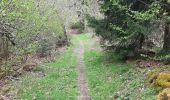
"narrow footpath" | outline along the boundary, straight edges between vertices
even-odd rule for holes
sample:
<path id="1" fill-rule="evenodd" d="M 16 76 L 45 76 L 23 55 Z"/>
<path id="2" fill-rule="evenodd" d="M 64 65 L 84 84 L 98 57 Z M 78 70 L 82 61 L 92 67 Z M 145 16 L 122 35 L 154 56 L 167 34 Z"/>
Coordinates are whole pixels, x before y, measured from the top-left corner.
<path id="1" fill-rule="evenodd" d="M 77 48 L 76 47 L 75 52 L 77 56 L 78 65 L 77 63 L 78 78 L 78 84 L 77 82 L 78 86 L 78 89 L 79 93 L 78 100 L 91 100 L 90 96 L 88 94 L 88 85 L 86 79 L 85 71 L 84 56 L 84 46 L 83 42 L 80 42 L 80 44 L 79 48 Z"/>

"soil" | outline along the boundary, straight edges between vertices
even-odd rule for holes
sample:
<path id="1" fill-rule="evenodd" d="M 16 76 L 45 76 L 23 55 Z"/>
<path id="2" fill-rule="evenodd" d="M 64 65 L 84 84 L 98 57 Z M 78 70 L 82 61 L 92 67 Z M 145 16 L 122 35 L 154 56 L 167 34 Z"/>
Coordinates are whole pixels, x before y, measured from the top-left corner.
<path id="1" fill-rule="evenodd" d="M 84 57 L 84 46 L 83 42 L 80 42 L 80 44 L 79 48 L 77 48 L 76 47 L 75 52 L 77 56 L 78 65 L 77 63 L 78 78 L 78 81 L 77 86 L 78 84 L 79 93 L 78 100 L 91 100 L 90 96 L 88 94 L 88 84 L 86 80 L 85 70 Z"/>

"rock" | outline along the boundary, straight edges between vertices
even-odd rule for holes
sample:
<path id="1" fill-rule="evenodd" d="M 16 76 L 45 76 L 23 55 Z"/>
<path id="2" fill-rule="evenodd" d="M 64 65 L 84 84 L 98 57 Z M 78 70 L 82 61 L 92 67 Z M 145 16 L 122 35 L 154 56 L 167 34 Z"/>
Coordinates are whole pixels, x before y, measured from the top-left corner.
<path id="1" fill-rule="evenodd" d="M 149 83 L 154 85 L 157 86 L 161 87 L 162 88 L 170 88 L 170 72 L 166 71 L 162 72 L 158 71 L 152 71 L 147 75 L 147 79 Z"/>
<path id="2" fill-rule="evenodd" d="M 165 89 L 160 93 L 159 94 L 157 97 L 157 100 L 170 100 L 170 88 L 167 88 Z"/>
<path id="3" fill-rule="evenodd" d="M 166 88 L 170 88 L 170 72 L 163 72 L 159 73 L 159 74 L 156 80 L 156 84 L 161 87 Z"/>
<path id="4" fill-rule="evenodd" d="M 152 70 L 154 71 L 150 71 L 147 75 L 147 77 L 146 77 L 149 83 L 153 85 L 157 84 L 156 83 L 157 78 L 159 74 L 159 71 L 157 70 Z"/>

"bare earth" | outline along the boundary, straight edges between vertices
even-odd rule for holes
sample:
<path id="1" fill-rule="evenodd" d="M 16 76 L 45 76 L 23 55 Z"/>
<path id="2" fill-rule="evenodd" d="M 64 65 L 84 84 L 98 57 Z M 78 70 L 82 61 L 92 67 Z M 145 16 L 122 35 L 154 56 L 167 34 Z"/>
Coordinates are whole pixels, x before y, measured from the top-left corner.
<path id="1" fill-rule="evenodd" d="M 84 60 L 84 45 L 81 41 L 80 44 L 79 48 L 75 49 L 75 52 L 77 56 L 78 65 L 77 63 L 78 78 L 78 84 L 77 82 L 78 86 L 79 92 L 78 100 L 91 100 L 90 96 L 88 94 L 88 85 L 86 79 L 85 70 L 85 66 L 83 58 Z"/>

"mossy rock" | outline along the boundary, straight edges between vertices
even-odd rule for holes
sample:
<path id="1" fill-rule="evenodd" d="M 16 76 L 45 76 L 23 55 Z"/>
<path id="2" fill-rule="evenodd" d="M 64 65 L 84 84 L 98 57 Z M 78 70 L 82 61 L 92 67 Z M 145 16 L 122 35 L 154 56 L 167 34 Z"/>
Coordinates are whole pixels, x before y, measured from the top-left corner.
<path id="1" fill-rule="evenodd" d="M 170 100 L 170 88 L 167 88 L 165 89 L 161 92 L 159 94 L 158 93 L 157 100 Z"/>
<path id="2" fill-rule="evenodd" d="M 155 85 L 156 83 L 157 78 L 160 72 L 159 70 L 155 70 L 151 71 L 148 73 L 146 79 L 148 83 L 149 81 L 149 84 Z"/>
<path id="3" fill-rule="evenodd" d="M 161 87 L 164 88 L 170 88 L 170 72 L 163 72 L 159 73 L 159 74 L 156 80 L 156 84 Z"/>

